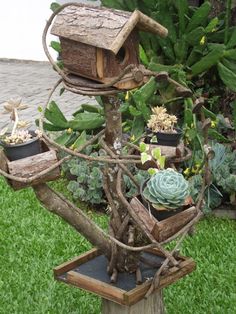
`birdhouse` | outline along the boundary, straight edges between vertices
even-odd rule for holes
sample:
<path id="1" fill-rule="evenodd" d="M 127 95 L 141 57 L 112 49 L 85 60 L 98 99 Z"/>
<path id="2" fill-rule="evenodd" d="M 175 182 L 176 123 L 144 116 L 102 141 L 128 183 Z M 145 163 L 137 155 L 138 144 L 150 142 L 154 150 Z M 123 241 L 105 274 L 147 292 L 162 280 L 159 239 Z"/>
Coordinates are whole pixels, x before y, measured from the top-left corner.
<path id="1" fill-rule="evenodd" d="M 152 19 L 137 10 L 132 13 L 124 11 L 108 9 L 109 8 L 87 6 L 83 5 L 72 5 L 67 7 L 58 14 L 50 32 L 54 35 L 59 36 L 61 45 L 61 55 L 64 65 L 64 69 L 68 72 L 98 82 L 105 83 L 109 83 L 119 76 L 122 70 L 131 64 L 135 65 L 138 71 L 140 65 L 139 58 L 139 44 L 138 31 L 146 31 L 164 37 L 167 35 L 168 30 Z M 142 77 L 137 76 L 136 82 L 129 74 L 116 84 L 115 87 L 123 89 L 128 88 L 133 88 L 139 85 L 137 81 L 142 81 Z"/>

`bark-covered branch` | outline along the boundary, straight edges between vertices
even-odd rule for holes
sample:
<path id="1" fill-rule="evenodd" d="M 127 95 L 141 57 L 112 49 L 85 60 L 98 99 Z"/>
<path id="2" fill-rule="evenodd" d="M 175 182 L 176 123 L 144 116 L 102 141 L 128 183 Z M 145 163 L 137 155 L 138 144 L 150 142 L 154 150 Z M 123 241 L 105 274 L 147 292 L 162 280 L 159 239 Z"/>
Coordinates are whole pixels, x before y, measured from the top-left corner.
<path id="1" fill-rule="evenodd" d="M 111 251 L 111 242 L 100 229 L 97 225 L 90 220 L 83 212 L 72 203 L 67 200 L 61 195 L 53 190 L 45 184 L 41 184 L 33 187 L 36 195 L 40 202 L 51 212 L 59 216 L 71 225 L 89 241 L 98 248 L 109 258 Z"/>

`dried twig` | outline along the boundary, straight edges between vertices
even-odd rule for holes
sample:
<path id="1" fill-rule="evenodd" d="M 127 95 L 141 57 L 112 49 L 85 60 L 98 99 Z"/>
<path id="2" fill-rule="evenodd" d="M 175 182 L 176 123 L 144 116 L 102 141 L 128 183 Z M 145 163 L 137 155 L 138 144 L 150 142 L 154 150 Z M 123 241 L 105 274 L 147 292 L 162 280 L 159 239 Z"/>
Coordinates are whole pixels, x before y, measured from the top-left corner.
<path id="1" fill-rule="evenodd" d="M 110 283 L 116 283 L 117 282 L 118 272 L 116 268 L 114 268 L 113 271 L 110 281 L 112 282 Z"/>
<path id="2" fill-rule="evenodd" d="M 130 225 L 129 227 L 128 234 L 128 244 L 132 246 L 134 245 L 134 233 L 135 229 L 134 231 L 134 226 Z"/>
<path id="3" fill-rule="evenodd" d="M 106 233 L 105 232 L 105 231 L 95 224 L 93 222 L 94 226 L 94 230 L 98 229 L 108 240 L 112 241 L 120 247 L 127 250 L 135 252 L 140 252 L 148 249 L 157 247 L 155 242 L 148 245 L 137 247 L 135 247 L 129 246 L 121 242 L 115 238 Z M 65 196 L 58 192 L 48 187 L 48 189 L 50 189 L 52 193 L 54 193 L 64 202 L 70 207 L 79 212 L 82 216 L 86 217 L 86 216 L 82 210 L 77 207 L 76 206 L 76 205 L 69 201 Z M 35 188 L 37 189 L 37 185 Z"/>
<path id="4" fill-rule="evenodd" d="M 46 141 L 47 142 L 51 145 L 73 156 L 74 156 L 90 161 L 97 161 L 107 163 L 116 164 L 121 164 L 126 163 L 124 164 L 129 164 L 136 163 L 134 164 L 139 164 L 142 162 L 139 160 L 132 160 L 117 159 L 102 157 L 92 157 L 78 152 L 82 150 L 83 149 L 75 150 L 75 151 L 68 148 L 64 147 L 52 140 L 44 133 L 43 136 Z M 87 143 L 86 146 L 84 144 L 83 146 L 87 147 Z"/>
<path id="5" fill-rule="evenodd" d="M 124 196 L 122 192 L 121 185 L 121 181 L 122 171 L 121 168 L 118 172 L 117 179 L 117 193 L 120 199 L 123 204 L 127 209 L 130 215 L 136 223 L 138 226 L 150 240 L 155 246 L 157 248 L 164 254 L 164 256 L 168 257 L 172 264 L 176 266 L 178 263 L 172 255 L 158 243 L 139 218 L 133 211 L 131 206 Z"/>
<path id="6" fill-rule="evenodd" d="M 100 142 L 105 151 L 113 158 L 117 160 L 118 160 L 119 156 L 114 153 L 107 145 L 103 139 L 102 137 L 100 140 Z M 128 169 L 126 166 L 121 163 L 120 165 L 119 163 L 119 166 L 130 178 L 136 186 L 138 188 L 139 188 L 139 184 L 133 175 Z M 141 162 L 139 157 L 139 160 L 137 161 Z M 125 160 L 123 157 L 122 155 L 122 159 Z"/>
<path id="7" fill-rule="evenodd" d="M 103 174 L 103 188 L 109 204 L 111 207 L 112 213 L 116 222 L 116 225 L 119 226 L 121 225 L 121 220 L 117 210 L 117 208 L 115 204 L 109 189 L 108 184 L 107 175 L 104 169 Z"/>
<path id="8" fill-rule="evenodd" d="M 142 274 L 139 266 L 136 270 L 136 284 L 138 285 L 142 284 Z"/>
<path id="9" fill-rule="evenodd" d="M 130 217 L 128 213 L 123 220 L 121 225 L 120 226 L 119 230 L 117 232 L 116 237 L 117 239 L 121 239 L 121 238 L 123 235 L 130 221 Z"/>

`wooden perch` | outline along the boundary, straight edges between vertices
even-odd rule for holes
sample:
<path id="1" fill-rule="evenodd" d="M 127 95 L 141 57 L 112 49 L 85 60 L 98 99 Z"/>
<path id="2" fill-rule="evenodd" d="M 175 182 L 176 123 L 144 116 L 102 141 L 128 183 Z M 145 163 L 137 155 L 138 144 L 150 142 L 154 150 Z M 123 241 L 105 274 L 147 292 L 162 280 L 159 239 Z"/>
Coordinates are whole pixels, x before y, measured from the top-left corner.
<path id="1" fill-rule="evenodd" d="M 147 16 L 142 13 L 143 12 L 138 11 L 139 15 L 139 21 L 137 26 L 139 29 L 144 31 L 153 33 L 159 36 L 164 38 L 165 37 L 168 35 L 168 29 L 167 29 L 163 26 L 154 20 Z"/>

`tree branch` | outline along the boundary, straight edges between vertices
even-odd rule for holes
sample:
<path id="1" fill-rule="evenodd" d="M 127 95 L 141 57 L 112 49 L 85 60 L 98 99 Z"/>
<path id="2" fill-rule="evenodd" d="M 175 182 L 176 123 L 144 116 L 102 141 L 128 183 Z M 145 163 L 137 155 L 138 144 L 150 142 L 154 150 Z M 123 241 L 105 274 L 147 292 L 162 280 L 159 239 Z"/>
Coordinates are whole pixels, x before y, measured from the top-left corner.
<path id="1" fill-rule="evenodd" d="M 93 222 L 78 208 L 73 204 L 68 201 L 65 201 L 64 197 L 61 196 L 45 184 L 41 184 L 33 187 L 36 195 L 40 202 L 51 212 L 57 215 L 67 222 L 72 226 L 80 233 L 90 241 L 93 245 L 97 247 L 108 257 L 110 257 L 111 251 L 111 242 L 94 222 Z"/>

